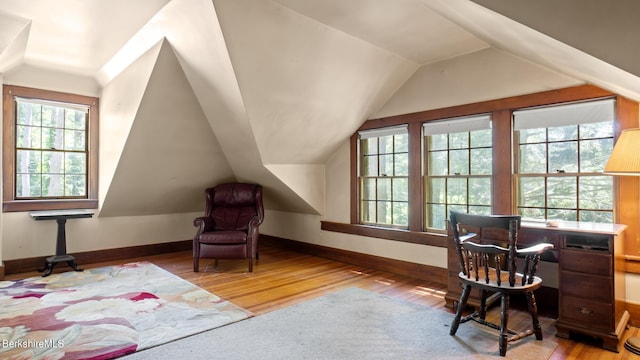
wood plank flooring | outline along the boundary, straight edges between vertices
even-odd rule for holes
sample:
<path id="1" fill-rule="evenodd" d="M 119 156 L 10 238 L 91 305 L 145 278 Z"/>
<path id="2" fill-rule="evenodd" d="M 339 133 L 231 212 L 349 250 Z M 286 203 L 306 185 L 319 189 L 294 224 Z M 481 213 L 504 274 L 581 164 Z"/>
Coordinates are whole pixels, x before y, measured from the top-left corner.
<path id="1" fill-rule="evenodd" d="M 262 246 L 259 259 L 252 274 L 247 272 L 247 262 L 243 260 L 220 260 L 218 267 L 214 269 L 214 260 L 201 260 L 200 273 L 194 273 L 190 251 L 138 258 L 121 261 L 90 264 L 80 264 L 85 269 L 118 264 L 135 261 L 149 261 L 258 315 L 272 311 L 349 287 L 358 287 L 408 301 L 452 312 L 445 305 L 444 296 L 447 288 L 441 285 L 394 274 L 377 271 L 270 246 Z M 597 343 L 591 339 L 570 340 L 553 337 L 558 344 L 550 359 L 596 359 L 603 360 L 626 359 L 640 359 L 640 356 L 634 355 L 623 348 L 619 354 L 596 347 Z M 510 312 L 510 327 L 517 328 L 529 322 L 530 318 L 526 312 L 515 310 Z M 4 280 L 11 280 L 40 275 L 36 271 L 27 273 L 8 275 Z M 639 328 L 631 327 L 625 333 L 625 338 L 631 336 L 640 336 Z M 53 273 L 68 271 L 69 268 L 60 263 Z"/>

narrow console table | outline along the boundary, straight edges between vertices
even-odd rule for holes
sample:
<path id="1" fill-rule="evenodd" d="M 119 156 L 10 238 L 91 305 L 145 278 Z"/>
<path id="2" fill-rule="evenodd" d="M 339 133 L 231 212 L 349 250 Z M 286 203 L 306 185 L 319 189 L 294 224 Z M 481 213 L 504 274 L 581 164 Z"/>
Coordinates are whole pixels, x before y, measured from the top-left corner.
<path id="1" fill-rule="evenodd" d="M 58 225 L 57 234 L 56 251 L 55 255 L 46 258 L 44 268 L 37 270 L 45 273 L 41 276 L 45 277 L 51 274 L 55 265 L 61 262 L 66 262 L 74 271 L 81 271 L 83 270 L 78 268 L 74 257 L 70 255 L 66 254 L 66 239 L 65 226 L 67 219 L 84 218 L 89 218 L 93 216 L 94 212 L 93 210 L 83 209 L 76 209 L 72 210 L 60 210 L 38 211 L 30 212 L 29 215 L 33 220 L 56 220 Z"/>

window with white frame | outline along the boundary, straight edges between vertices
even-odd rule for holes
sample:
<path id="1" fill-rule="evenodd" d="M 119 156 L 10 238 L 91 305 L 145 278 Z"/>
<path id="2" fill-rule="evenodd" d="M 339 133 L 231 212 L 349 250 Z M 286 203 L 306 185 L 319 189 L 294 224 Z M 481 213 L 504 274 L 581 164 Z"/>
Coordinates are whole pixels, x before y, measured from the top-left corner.
<path id="1" fill-rule="evenodd" d="M 517 148 L 515 162 L 517 198 L 517 212 L 526 219 L 607 222 L 613 222 L 613 177 L 601 174 L 613 147 L 614 136 L 615 103 L 613 99 L 600 100 L 521 110 L 513 112 L 515 139 Z"/>
<path id="2" fill-rule="evenodd" d="M 475 214 L 490 214 L 492 201 L 492 142 L 491 119 L 489 115 L 479 115 L 477 116 L 451 119 L 428 122 L 423 125 L 425 170 L 424 182 L 425 192 L 425 225 L 428 230 L 442 231 L 446 230 L 446 221 L 450 209 Z"/>
<path id="3" fill-rule="evenodd" d="M 361 224 L 368 224 L 404 228 L 408 226 L 409 199 L 408 192 L 409 161 L 408 134 L 406 126 L 396 126 L 384 128 L 359 131 L 359 173 L 360 199 L 360 212 L 359 216 Z"/>

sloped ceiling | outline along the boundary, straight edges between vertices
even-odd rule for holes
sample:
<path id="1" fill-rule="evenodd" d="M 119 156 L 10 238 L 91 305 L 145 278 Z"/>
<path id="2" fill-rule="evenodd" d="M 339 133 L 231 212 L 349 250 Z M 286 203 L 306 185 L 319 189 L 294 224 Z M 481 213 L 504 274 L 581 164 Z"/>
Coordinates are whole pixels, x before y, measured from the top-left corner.
<path id="1" fill-rule="evenodd" d="M 613 9 L 597 0 L 536 1 L 512 0 L 167 0 L 28 0 L 0 0 L 0 71 L 9 80 L 21 78 L 9 76 L 38 68 L 38 73 L 59 72 L 85 77 L 99 83 L 101 107 L 100 170 L 100 216 L 167 214 L 202 210 L 204 187 L 235 180 L 261 183 L 265 188 L 265 207 L 276 210 L 318 214 L 324 213 L 324 163 L 366 119 L 381 114 L 390 115 L 407 108 L 393 95 L 402 93 L 423 68 L 473 53 L 514 56 L 581 82 L 590 82 L 640 100 L 639 68 L 632 59 L 639 51 L 626 32 L 639 29 L 627 14 L 620 23 L 612 19 L 638 7 L 628 0 L 620 0 Z M 606 24 L 608 34 L 630 44 L 623 50 L 597 29 L 584 26 L 585 22 Z M 585 30 L 588 36 L 576 34 L 576 27 Z M 599 38 L 596 46 L 589 39 Z"/>

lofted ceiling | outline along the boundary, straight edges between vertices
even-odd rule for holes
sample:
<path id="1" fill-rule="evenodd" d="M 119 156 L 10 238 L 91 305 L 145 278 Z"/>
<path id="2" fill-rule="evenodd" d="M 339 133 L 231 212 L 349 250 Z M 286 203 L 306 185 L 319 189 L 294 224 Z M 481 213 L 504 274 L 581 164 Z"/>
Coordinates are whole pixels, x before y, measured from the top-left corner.
<path id="1" fill-rule="evenodd" d="M 639 7 L 631 0 L 621 0 L 611 7 L 598 0 L 541 1 L 509 0 L 179 0 L 0 0 L 0 71 L 6 83 L 38 83 L 25 73 L 61 74 L 85 83 L 93 83 L 101 102 L 100 195 L 102 216 L 165 214 L 202 210 L 202 190 L 207 186 L 230 180 L 257 182 L 265 187 L 265 206 L 274 210 L 321 214 L 325 211 L 324 163 L 367 118 L 395 113 L 384 107 L 421 68 L 493 49 L 582 82 L 590 82 L 635 99 L 640 99 L 639 67 L 630 59 L 639 49 L 627 32 L 639 30 L 626 14 Z M 598 26 L 586 27 L 584 21 L 597 24 L 594 14 L 603 15 L 607 36 L 630 44 L 617 46 L 607 42 Z M 600 48 L 587 40 L 593 37 L 604 43 Z M 610 20 L 625 14 L 620 27 Z M 575 7 L 588 8 L 583 16 Z M 624 56 L 611 55 L 617 48 Z"/>

